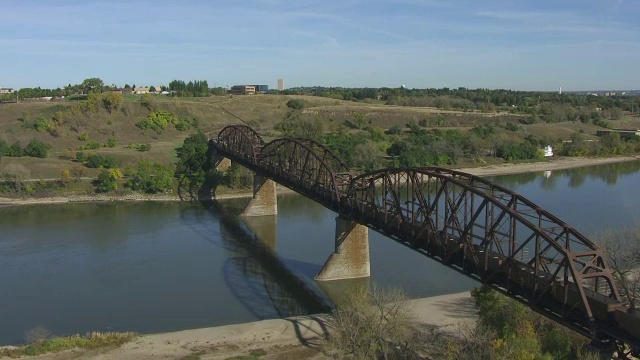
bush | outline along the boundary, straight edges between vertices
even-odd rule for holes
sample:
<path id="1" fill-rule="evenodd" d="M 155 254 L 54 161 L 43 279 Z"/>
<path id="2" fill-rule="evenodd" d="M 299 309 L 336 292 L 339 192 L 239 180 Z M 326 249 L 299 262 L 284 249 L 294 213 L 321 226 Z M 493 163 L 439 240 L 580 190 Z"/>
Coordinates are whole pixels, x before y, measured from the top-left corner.
<path id="1" fill-rule="evenodd" d="M 382 290 L 374 285 L 370 290 L 362 286 L 348 290 L 344 298 L 333 312 L 328 325 L 332 330 L 331 335 L 324 344 L 324 352 L 331 358 L 377 359 L 398 358 L 411 358 L 418 346 L 415 321 L 409 309 L 406 304 L 404 295 L 398 290 Z"/>
<path id="2" fill-rule="evenodd" d="M 118 110 L 123 103 L 124 99 L 122 95 L 113 92 L 109 92 L 109 93 L 102 95 L 102 100 L 104 108 L 111 113 Z"/>
<path id="3" fill-rule="evenodd" d="M 146 193 L 160 193 L 173 189 L 173 178 L 174 174 L 172 169 L 159 163 L 152 163 L 148 160 L 144 159 L 144 160 L 139 161 L 137 168 L 131 178 L 127 183 L 126 186 L 136 191 L 142 191 Z"/>
<path id="4" fill-rule="evenodd" d="M 32 157 L 45 158 L 48 156 L 48 152 L 51 146 L 42 142 L 37 140 L 33 140 L 25 147 L 24 151 L 24 155 Z"/>
<path id="5" fill-rule="evenodd" d="M 86 166 L 90 168 L 105 168 L 109 169 L 116 168 L 120 166 L 120 160 L 116 158 L 111 156 L 95 155 L 91 155 L 87 157 Z"/>
<path id="6" fill-rule="evenodd" d="M 140 128 L 145 130 L 150 129 L 154 131 L 159 134 L 166 129 L 169 123 L 173 123 L 174 124 L 178 122 L 178 118 L 172 113 L 166 111 L 158 110 L 153 112 L 145 119 L 141 120 L 136 123 L 136 126 Z"/>
<path id="7" fill-rule="evenodd" d="M 543 158 L 543 153 L 534 145 L 529 142 L 522 142 L 524 143 L 512 144 L 505 144 L 499 145 L 496 152 L 497 156 L 509 161 L 516 160 L 526 160 L 539 159 Z"/>
<path id="8" fill-rule="evenodd" d="M 77 162 L 82 163 L 85 161 L 85 154 L 81 151 L 77 151 L 75 157 Z"/>
<path id="9" fill-rule="evenodd" d="M 288 107 L 295 110 L 300 110 L 304 109 L 305 105 L 304 101 L 303 101 L 299 99 L 291 99 L 286 103 L 287 107 Z"/>
<path id="10" fill-rule="evenodd" d="M 98 176 L 96 183 L 96 192 L 106 192 L 113 191 L 118 189 L 118 179 L 122 178 L 122 174 L 119 169 L 113 169 L 109 170 L 102 170 Z"/>
<path id="11" fill-rule="evenodd" d="M 389 128 L 386 132 L 386 134 L 393 135 L 398 135 L 402 133 L 402 128 L 398 125 L 393 125 L 393 126 Z"/>
<path id="12" fill-rule="evenodd" d="M 117 145 L 117 141 L 115 137 L 110 137 L 107 141 L 107 145 L 108 147 L 113 148 Z"/>

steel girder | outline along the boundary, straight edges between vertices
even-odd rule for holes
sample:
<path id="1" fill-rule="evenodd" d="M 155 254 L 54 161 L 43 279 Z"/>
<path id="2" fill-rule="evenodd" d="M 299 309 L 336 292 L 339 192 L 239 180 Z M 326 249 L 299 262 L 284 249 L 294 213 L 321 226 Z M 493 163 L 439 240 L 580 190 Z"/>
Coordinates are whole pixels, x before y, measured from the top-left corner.
<path id="1" fill-rule="evenodd" d="M 217 138 L 217 146 L 222 148 L 238 157 L 242 157 L 244 160 L 255 164 L 257 160 L 257 156 L 260 149 L 265 143 L 261 136 L 256 131 L 249 127 L 244 125 L 230 125 L 221 130 Z"/>

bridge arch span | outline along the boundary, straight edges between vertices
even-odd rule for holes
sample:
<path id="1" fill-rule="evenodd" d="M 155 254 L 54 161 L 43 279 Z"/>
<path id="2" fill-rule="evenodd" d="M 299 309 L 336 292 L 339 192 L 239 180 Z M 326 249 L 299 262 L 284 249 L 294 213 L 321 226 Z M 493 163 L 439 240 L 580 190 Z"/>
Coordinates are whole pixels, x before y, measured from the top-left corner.
<path id="1" fill-rule="evenodd" d="M 320 144 L 308 139 L 299 139 L 286 138 L 273 140 L 262 148 L 258 161 L 258 165 L 269 172 L 268 176 L 287 186 L 294 186 L 316 200 L 325 203 L 330 199 L 329 203 L 339 202 L 340 197 L 339 176 L 348 170 L 347 165 L 327 148 Z"/>
<path id="2" fill-rule="evenodd" d="M 265 143 L 261 136 L 253 129 L 245 125 L 231 125 L 222 129 L 218 135 L 217 140 L 217 146 L 254 165 L 257 163 L 257 158 L 260 150 L 265 144 Z"/>
<path id="3" fill-rule="evenodd" d="M 586 321 L 606 312 L 607 303 L 621 301 L 602 251 L 574 229 L 518 194 L 476 176 L 437 167 L 417 168 L 384 169 L 363 174 L 352 179 L 342 207 L 355 219 L 450 266 L 457 268 L 485 283 L 491 284 L 523 298 L 532 308 L 552 308 L 558 316 L 564 319 L 586 315 Z M 600 305 L 593 301 L 594 297 L 600 299 Z"/>

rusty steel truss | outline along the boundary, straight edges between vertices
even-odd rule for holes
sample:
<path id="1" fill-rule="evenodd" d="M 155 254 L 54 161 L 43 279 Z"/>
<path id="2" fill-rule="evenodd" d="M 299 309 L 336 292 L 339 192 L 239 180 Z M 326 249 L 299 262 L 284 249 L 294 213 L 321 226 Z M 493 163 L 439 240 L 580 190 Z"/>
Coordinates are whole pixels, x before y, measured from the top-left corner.
<path id="1" fill-rule="evenodd" d="M 435 167 L 413 168 L 390 168 L 357 175 L 343 161 L 322 144 L 306 139 L 278 139 L 266 144 L 254 130 L 246 126 L 234 125 L 225 128 L 211 144 L 218 156 L 223 156 L 300 193 L 337 212 L 369 227 L 484 284 L 490 285 L 547 317 L 597 339 L 614 339 L 631 345 L 636 348 L 640 347 L 640 316 L 623 303 L 602 250 L 579 232 L 521 195 L 479 177 L 457 171 Z"/>

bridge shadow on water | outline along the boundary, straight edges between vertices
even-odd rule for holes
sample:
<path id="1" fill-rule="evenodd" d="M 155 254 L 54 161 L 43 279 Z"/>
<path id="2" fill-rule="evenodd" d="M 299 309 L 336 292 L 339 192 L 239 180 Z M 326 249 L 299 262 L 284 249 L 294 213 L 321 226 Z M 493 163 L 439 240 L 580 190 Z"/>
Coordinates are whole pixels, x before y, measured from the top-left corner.
<path id="1" fill-rule="evenodd" d="M 229 252 L 230 256 L 224 263 L 222 269 L 225 284 L 236 300 L 258 319 L 283 318 L 328 312 L 331 308 L 330 302 L 308 283 L 303 280 L 306 275 L 314 273 L 316 265 L 292 260 L 285 260 L 278 257 L 275 251 L 277 233 L 275 216 L 244 219 L 239 216 L 241 208 L 226 207 L 215 201 L 200 203 L 206 211 L 190 207 L 185 208 L 181 214 L 183 221 L 203 239 Z M 290 319 L 301 337 L 304 331 L 298 328 L 300 323 Z M 219 225 L 219 229 L 213 229 L 205 224 L 214 222 Z M 301 342 L 309 341 L 300 337 Z"/>

